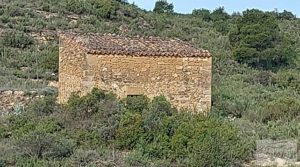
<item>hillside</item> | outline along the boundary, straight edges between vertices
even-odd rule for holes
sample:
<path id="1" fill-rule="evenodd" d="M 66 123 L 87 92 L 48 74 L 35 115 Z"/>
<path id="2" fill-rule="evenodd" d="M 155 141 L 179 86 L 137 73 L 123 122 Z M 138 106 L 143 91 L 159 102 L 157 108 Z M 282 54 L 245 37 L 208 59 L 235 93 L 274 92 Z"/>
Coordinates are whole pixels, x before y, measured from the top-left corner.
<path id="1" fill-rule="evenodd" d="M 119 0 L 27 0 L 2 0 L 0 10 L 0 90 L 18 90 L 47 96 L 45 101 L 40 101 L 25 107 L 26 117 L 37 122 L 27 122 L 22 118 L 14 118 L 0 120 L 0 148 L 5 146 L 8 151 L 13 154 L 11 148 L 5 145 L 11 145 L 10 141 L 28 145 L 20 145 L 20 149 L 31 147 L 30 143 L 20 140 L 26 135 L 28 141 L 32 140 L 29 132 L 34 127 L 39 134 L 42 129 L 46 139 L 48 134 L 60 142 L 54 144 L 66 146 L 63 154 L 66 158 L 58 162 L 66 165 L 70 161 L 76 161 L 79 155 L 102 157 L 105 164 L 109 155 L 115 156 L 114 148 L 119 149 L 120 159 L 128 152 L 135 150 L 135 154 L 130 157 L 128 161 L 139 166 L 148 166 L 157 160 L 164 162 L 160 166 L 168 165 L 183 166 L 187 165 L 194 166 L 206 156 L 211 157 L 224 155 L 224 161 L 213 162 L 208 158 L 207 162 L 203 162 L 206 166 L 240 164 L 251 160 L 255 141 L 259 139 L 292 139 L 300 140 L 300 127 L 299 123 L 300 109 L 300 20 L 287 11 L 281 13 L 273 12 L 264 12 L 257 10 L 247 10 L 242 14 L 236 13 L 231 15 L 227 14 L 223 8 L 218 8 L 214 11 L 209 11 L 204 9 L 194 10 L 192 14 L 183 14 L 175 13 L 169 8 L 152 12 L 142 10 L 136 6 Z M 86 131 L 97 134 L 103 129 L 89 125 L 85 127 L 76 127 L 70 118 L 80 119 L 81 115 L 69 116 L 65 111 L 82 111 L 84 116 L 83 123 L 92 118 L 91 124 L 101 121 L 102 112 L 92 115 L 84 112 L 90 109 L 88 100 L 79 98 L 69 102 L 67 106 L 59 107 L 53 101 L 46 99 L 56 95 L 56 88 L 49 86 L 49 82 L 57 81 L 58 72 L 58 44 L 57 31 L 71 30 L 77 32 L 87 32 L 120 34 L 128 36 L 155 36 L 181 39 L 190 43 L 199 48 L 209 50 L 213 56 L 213 107 L 209 118 L 196 117 L 191 121 L 202 122 L 193 126 L 183 123 L 191 118 L 187 116 L 179 120 L 180 115 L 162 115 L 163 120 L 162 127 L 169 128 L 171 122 L 179 118 L 175 128 L 178 136 L 167 137 L 163 135 L 166 130 L 154 130 L 155 126 L 144 134 L 141 129 L 128 125 L 128 121 L 134 121 L 137 126 L 152 119 L 151 111 L 157 111 L 152 107 L 143 107 L 154 105 L 162 100 L 163 106 L 168 103 L 161 99 L 157 101 L 146 103 L 140 99 L 133 99 L 133 108 L 125 107 L 126 114 L 110 111 L 118 117 L 117 121 L 110 116 L 104 115 L 117 122 L 121 136 L 111 134 L 114 141 L 102 144 L 104 139 L 97 141 L 97 136 L 87 135 Z M 226 151 L 226 146 L 212 149 L 209 155 L 201 154 L 201 150 L 181 151 L 173 147 L 184 148 L 190 139 L 201 146 L 197 139 L 209 139 L 188 130 L 208 125 L 201 132 L 206 132 L 213 136 L 213 132 L 219 133 L 224 131 L 225 143 L 232 145 L 232 151 L 236 153 L 232 159 L 228 158 L 222 151 Z M 6 163 L 12 166 L 22 162 L 42 164 L 55 163 L 51 161 L 56 155 L 41 154 L 21 155 L 17 161 L 11 157 L 2 160 L 0 151 L 0 166 Z M 113 100 L 108 97 L 92 108 L 105 111 L 110 107 L 123 102 Z M 141 143 L 140 139 L 148 139 L 154 136 L 158 139 L 150 143 Z M 108 158 L 112 162 L 106 166 L 114 166 L 125 161 L 118 162 Z M 66 134 L 73 127 L 82 130 Z M 145 109 L 147 114 L 135 113 L 141 109 Z M 128 137 L 132 141 L 117 143 Z M 60 114 L 67 115 L 65 119 L 58 119 Z M 222 141 L 214 141 L 206 145 L 213 145 Z M 14 112 L 23 110 L 15 106 Z M 93 144 L 97 146 L 98 150 L 92 150 Z M 48 113 L 41 116 L 37 111 Z M 125 131 L 133 132 L 127 137 Z M 138 133 L 141 138 L 134 138 Z M 90 98 L 95 101 L 93 93 Z M 105 122 L 106 126 L 114 126 Z M 60 136 L 68 136 L 61 140 Z M 234 145 L 231 140 L 238 141 Z M 247 145 L 239 149 L 242 144 Z M 202 158 L 198 160 L 195 155 Z M 171 110 L 169 105 L 166 110 Z M 114 128 L 113 132 L 119 131 Z"/>

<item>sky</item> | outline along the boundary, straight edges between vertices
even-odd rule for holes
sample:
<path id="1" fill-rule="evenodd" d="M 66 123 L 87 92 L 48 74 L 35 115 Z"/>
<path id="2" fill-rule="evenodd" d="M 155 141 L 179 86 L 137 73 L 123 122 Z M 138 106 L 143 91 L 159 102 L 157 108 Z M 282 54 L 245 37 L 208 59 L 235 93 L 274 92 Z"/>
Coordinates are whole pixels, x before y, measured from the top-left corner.
<path id="1" fill-rule="evenodd" d="M 211 10 L 214 10 L 215 8 L 223 6 L 228 13 L 237 12 L 241 12 L 248 8 L 250 9 L 254 8 L 266 11 L 272 11 L 276 9 L 280 12 L 284 10 L 287 10 L 292 12 L 298 16 L 299 18 L 300 14 L 300 0 L 168 0 L 169 3 L 173 3 L 174 7 L 174 10 L 179 13 L 191 13 L 193 9 L 198 9 L 203 8 Z M 133 3 L 133 2 L 138 6 L 143 9 L 149 10 L 153 10 L 156 0 L 128 0 L 128 2 Z"/>

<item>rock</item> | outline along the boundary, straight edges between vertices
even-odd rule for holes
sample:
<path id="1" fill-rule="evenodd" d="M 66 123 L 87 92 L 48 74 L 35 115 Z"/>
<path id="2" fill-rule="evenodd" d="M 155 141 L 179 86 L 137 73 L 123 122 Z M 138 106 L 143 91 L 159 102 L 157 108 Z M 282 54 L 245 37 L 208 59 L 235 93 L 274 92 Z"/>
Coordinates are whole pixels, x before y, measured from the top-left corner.
<path id="1" fill-rule="evenodd" d="M 54 87 L 58 88 L 58 82 L 54 81 L 50 81 L 48 84 L 49 87 Z"/>
<path id="2" fill-rule="evenodd" d="M 14 95 L 18 96 L 22 96 L 26 93 L 23 91 L 14 91 Z"/>
<path id="3" fill-rule="evenodd" d="M 20 67 L 20 70 L 24 72 L 31 70 L 30 69 L 30 67 Z"/>
<path id="4" fill-rule="evenodd" d="M 2 91 L 2 95 L 7 96 L 8 96 L 13 94 L 13 91 L 4 91 L 3 93 Z"/>

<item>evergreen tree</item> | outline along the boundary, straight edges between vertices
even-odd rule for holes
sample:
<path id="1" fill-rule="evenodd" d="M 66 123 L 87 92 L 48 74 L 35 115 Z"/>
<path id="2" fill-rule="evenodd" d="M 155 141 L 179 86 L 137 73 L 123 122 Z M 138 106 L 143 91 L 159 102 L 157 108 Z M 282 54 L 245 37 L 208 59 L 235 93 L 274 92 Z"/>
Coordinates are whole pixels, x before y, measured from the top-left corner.
<path id="1" fill-rule="evenodd" d="M 175 12 L 173 10 L 174 7 L 172 3 L 169 3 L 165 0 L 158 0 L 155 4 L 154 10 L 153 11 L 157 13 L 171 13 Z"/>
<path id="2" fill-rule="evenodd" d="M 285 40 L 279 28 L 276 17 L 274 14 L 261 11 L 256 9 L 246 10 L 248 11 L 243 12 L 243 17 L 237 20 L 237 26 L 235 30 L 231 32 L 230 37 L 229 35 L 231 44 L 234 48 L 234 56 L 237 61 L 241 63 L 245 63 L 253 67 L 271 70 L 275 70 L 282 66 L 285 66 L 289 64 L 295 55 L 294 49 L 289 45 L 289 41 Z"/>

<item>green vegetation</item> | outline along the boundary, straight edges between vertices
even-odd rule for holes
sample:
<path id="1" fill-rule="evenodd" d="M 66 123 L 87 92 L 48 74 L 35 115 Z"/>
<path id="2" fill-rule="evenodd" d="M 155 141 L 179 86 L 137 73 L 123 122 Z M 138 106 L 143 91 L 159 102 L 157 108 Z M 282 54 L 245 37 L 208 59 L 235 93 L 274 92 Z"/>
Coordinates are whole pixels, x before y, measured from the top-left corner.
<path id="1" fill-rule="evenodd" d="M 35 166 L 50 164 L 60 164 L 69 165 L 74 164 L 86 166 L 93 165 L 101 165 L 98 163 L 106 163 L 117 166 L 132 165 L 150 165 L 159 166 L 156 161 L 169 165 L 186 166 L 228 166 L 235 164 L 239 164 L 248 159 L 252 148 L 251 143 L 240 137 L 237 130 L 227 121 L 212 117 L 206 117 L 199 115 L 192 115 L 188 113 L 178 113 L 163 96 L 156 97 L 151 101 L 144 97 L 136 98 L 134 103 L 130 99 L 125 99 L 128 103 L 117 100 L 113 94 L 95 89 L 89 94 L 82 97 L 74 94 L 65 106 L 57 105 L 54 97 L 50 96 L 32 103 L 20 113 L 15 113 L 2 120 L 0 129 L 1 145 L 5 144 L 0 154 L 0 160 L 4 165 L 31 164 Z M 113 150 L 120 160 L 114 159 L 104 160 L 108 150 Z M 131 155 L 125 156 L 121 155 L 129 151 Z"/>
<path id="2" fill-rule="evenodd" d="M 163 1 L 158 1 L 155 6 L 155 12 L 144 11 L 126 1 L 110 0 L 101 1 L 93 0 L 52 0 L 31 0 L 27 1 L 15 0 L 3 0 L 0 6 L 0 90 L 14 89 L 43 91 L 46 95 L 55 95 L 55 90 L 47 88 L 47 81 L 57 80 L 58 64 L 58 39 L 56 34 L 58 30 L 68 30 L 84 32 L 113 33 L 133 36 L 139 35 L 179 38 L 192 44 L 197 47 L 209 50 L 213 56 L 213 109 L 208 117 L 179 113 L 162 96 L 151 100 L 146 97 L 131 97 L 119 100 L 112 94 L 97 90 L 84 97 L 80 97 L 74 94 L 66 106 L 57 105 L 52 97 L 48 96 L 13 114 L 0 120 L 0 166 L 20 166 L 24 164 L 28 166 L 152 166 L 236 166 L 251 160 L 257 139 L 296 139 L 299 143 L 300 69 L 299 55 L 300 37 L 299 33 L 300 21 L 290 11 L 276 12 L 265 12 L 254 9 L 247 10 L 242 13 L 229 14 L 221 7 L 211 11 L 204 9 L 196 9 L 190 14 L 180 14 L 173 12 L 173 5 Z"/>
<path id="3" fill-rule="evenodd" d="M 174 7 L 173 4 L 169 4 L 166 0 L 161 0 L 157 1 L 153 10 L 153 12 L 160 13 L 171 13 L 175 12 L 173 10 Z"/>
<path id="4" fill-rule="evenodd" d="M 231 43 L 234 48 L 234 52 L 233 54 L 236 60 L 241 63 L 245 63 L 253 67 L 269 70 L 276 69 L 293 64 L 297 53 L 295 53 L 295 46 L 292 46 L 291 41 L 285 37 L 283 35 L 279 28 L 275 15 L 271 13 L 265 13 L 255 9 L 251 9 L 253 10 L 248 10 L 243 13 L 243 17 L 237 20 L 236 28 L 229 35 Z"/>

